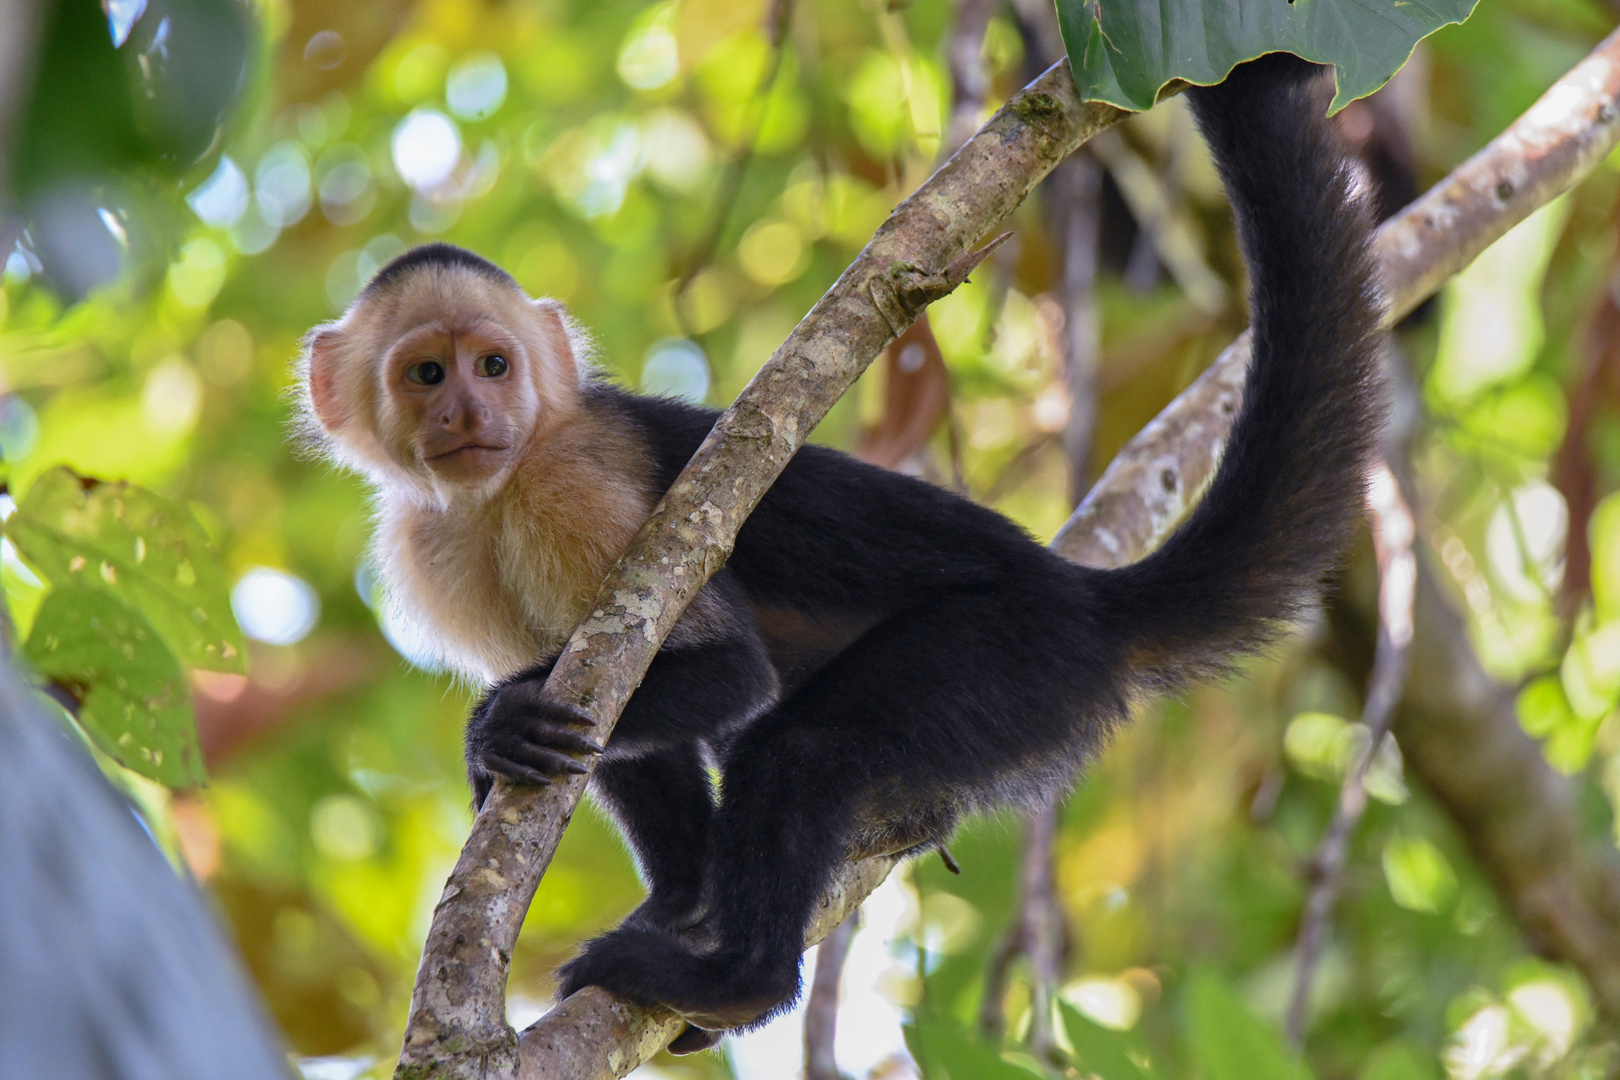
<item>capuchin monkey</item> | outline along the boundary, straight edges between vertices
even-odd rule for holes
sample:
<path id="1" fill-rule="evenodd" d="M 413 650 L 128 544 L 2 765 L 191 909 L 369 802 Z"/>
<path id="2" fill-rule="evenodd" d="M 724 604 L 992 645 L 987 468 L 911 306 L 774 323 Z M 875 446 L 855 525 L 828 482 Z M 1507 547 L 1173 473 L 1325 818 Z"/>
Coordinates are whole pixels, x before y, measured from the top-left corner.
<path id="1" fill-rule="evenodd" d="M 302 367 L 311 434 L 333 459 L 376 485 L 376 558 L 394 611 L 418 626 L 444 663 L 488 688 L 467 725 L 466 752 L 475 801 L 481 805 L 495 777 L 537 786 L 601 756 L 591 782 L 631 843 L 650 891 L 640 908 L 559 971 L 562 996 L 589 984 L 678 1011 L 692 1022 L 676 1049 L 706 1046 L 716 1030 L 760 1023 L 796 999 L 804 934 L 817 898 L 845 858 L 939 846 L 964 811 L 1030 801 L 1068 783 L 1139 696 L 1217 674 L 1270 640 L 1318 594 L 1361 510 L 1362 478 L 1381 426 L 1380 317 L 1364 209 L 1351 198 L 1345 157 L 1327 121 L 1311 64 L 1278 53 L 1239 67 L 1223 85 L 1187 93 L 1229 190 L 1251 279 L 1253 351 L 1242 408 L 1208 495 L 1157 553 L 1111 571 L 1070 565 L 1000 515 L 931 485 L 814 445 L 801 449 L 740 531 L 729 563 L 700 592 L 654 660 L 605 747 L 592 739 L 590 718 L 539 694 L 555 658 L 612 564 L 711 428 L 716 411 L 621 390 L 592 371 L 582 334 L 555 302 L 529 299 L 505 272 L 472 253 L 440 243 L 414 249 L 382 269 L 341 319 L 308 334 Z"/>

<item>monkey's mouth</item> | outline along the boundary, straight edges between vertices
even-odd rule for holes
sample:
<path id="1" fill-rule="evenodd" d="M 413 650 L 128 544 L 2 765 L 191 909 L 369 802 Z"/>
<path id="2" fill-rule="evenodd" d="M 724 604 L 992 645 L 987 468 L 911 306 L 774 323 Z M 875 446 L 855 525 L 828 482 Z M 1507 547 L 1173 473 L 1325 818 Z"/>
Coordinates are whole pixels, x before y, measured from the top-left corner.
<path id="1" fill-rule="evenodd" d="M 429 456 L 424 459 L 429 463 L 436 463 L 483 460 L 486 455 L 505 454 L 510 448 L 506 446 L 469 443 Z"/>

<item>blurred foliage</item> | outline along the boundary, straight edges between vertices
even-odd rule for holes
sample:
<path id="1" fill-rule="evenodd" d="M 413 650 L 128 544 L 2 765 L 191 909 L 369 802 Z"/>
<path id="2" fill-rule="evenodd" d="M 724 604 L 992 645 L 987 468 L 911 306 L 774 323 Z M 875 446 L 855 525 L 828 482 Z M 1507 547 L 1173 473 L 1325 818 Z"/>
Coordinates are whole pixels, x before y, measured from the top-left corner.
<path id="1" fill-rule="evenodd" d="M 763 0 L 392 0 L 331 6 L 303 0 L 116 0 L 109 23 L 86 5 L 55 4 L 17 146 L 0 303 L 0 444 L 16 506 L 0 549 L 0 581 L 29 656 L 62 683 L 108 688 L 84 697 L 86 727 L 109 754 L 160 712 L 168 734 L 190 730 L 175 684 L 184 665 L 208 787 L 177 794 L 125 777 L 156 835 L 206 881 L 308 1076 L 389 1071 L 428 918 L 470 820 L 458 731 L 471 690 L 409 664 L 411 643 L 380 623 L 364 490 L 290 445 L 289 366 L 308 327 L 337 315 L 372 271 L 414 242 L 443 237 L 501 261 L 530 292 L 563 298 L 596 336 L 598 363 L 615 379 L 725 402 L 742 386 L 938 155 L 950 91 L 945 0 L 798 3 L 774 65 Z M 1062 809 L 1055 870 L 1069 929 L 1056 1039 L 1080 1073 L 1124 1079 L 1304 1075 L 1362 1080 L 1607 1076 L 1617 1057 L 1576 976 L 1533 957 L 1454 828 L 1389 753 L 1380 760 L 1313 998 L 1303 1066 L 1279 1044 L 1309 857 L 1359 746 L 1362 680 L 1326 619 L 1238 679 L 1142 710 Z M 1518 688 L 1523 725 L 1579 787 L 1593 843 L 1614 843 L 1620 761 L 1620 376 L 1586 327 L 1620 278 L 1620 166 L 1610 165 L 1480 259 L 1400 341 L 1413 375 L 1421 538 L 1493 675 Z M 1125 124 L 1105 166 L 1097 295 L 1103 330 L 1093 473 L 1242 327 L 1241 271 L 1217 181 L 1182 105 L 1174 100 Z M 1031 993 L 1021 966 L 1007 987 L 1005 1044 L 977 1034 L 988 962 L 1013 912 L 1018 843 L 1012 818 L 974 820 L 951 845 L 964 875 L 921 860 L 870 899 L 845 974 L 839 1062 L 856 1076 L 1022 1076 L 1051 1070 L 1027 1052 Z M 1066 518 L 1061 265 L 1044 198 L 1034 198 L 1011 219 L 1018 240 L 930 314 L 952 384 L 948 419 L 916 468 L 986 499 L 1044 538 Z M 1615 19 L 1597 0 L 1488 0 L 1468 23 L 1440 30 L 1378 99 L 1399 117 L 1420 188 L 1486 142 L 1593 45 Z M 512 1018 L 524 1024 L 545 1006 L 551 967 L 638 902 L 635 869 L 604 817 L 577 815 L 531 909 L 510 982 Z M 797 1066 L 797 1013 L 712 1055 L 654 1063 L 666 1076 L 786 1076 Z M 995 104 L 1028 79 L 1035 49 L 1010 7 L 997 9 L 981 48 Z M 883 413 L 876 368 L 816 433 L 846 448 Z M 165 516 L 162 527 L 99 516 L 65 532 L 58 498 L 119 499 Z M 145 771 L 178 787 L 198 777 L 185 740 L 161 743 L 167 769 Z M 1366 552 L 1346 572 L 1343 603 L 1371 594 Z M 751 150 L 733 199 L 714 205 L 749 132 Z M 1173 228 L 1141 228 L 1130 208 L 1168 205 Z M 85 494 L 60 467 L 110 482 Z M 122 628 L 111 651 L 86 620 Z M 251 661 L 247 675 L 224 661 L 227 644 Z"/>

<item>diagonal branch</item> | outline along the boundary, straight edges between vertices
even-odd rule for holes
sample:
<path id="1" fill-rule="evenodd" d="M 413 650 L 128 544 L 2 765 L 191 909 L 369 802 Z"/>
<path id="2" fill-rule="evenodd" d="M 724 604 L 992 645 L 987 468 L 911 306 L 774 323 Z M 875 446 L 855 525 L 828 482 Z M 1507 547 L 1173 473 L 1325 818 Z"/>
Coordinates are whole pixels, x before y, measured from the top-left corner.
<path id="1" fill-rule="evenodd" d="M 1107 105 L 1079 103 L 1065 65 L 1057 65 L 1014 98 L 922 188 L 903 204 L 727 411 L 599 593 L 597 607 L 571 641 L 552 676 L 552 692 L 583 705 L 607 731 L 685 604 L 728 555 L 738 527 L 811 428 L 879 350 L 932 299 L 950 289 L 971 269 L 970 247 L 1077 144 L 1125 115 Z M 679 1021 L 666 1011 L 641 1009 L 589 988 L 517 1036 L 504 1022 L 503 994 L 512 946 L 536 885 L 585 785 L 579 777 L 541 791 L 498 786 L 480 815 L 437 909 L 418 977 L 398 1077 L 485 1077 L 524 1076 L 622 1076 L 676 1033 Z M 1378 233 L 1378 248 L 1393 313 L 1405 312 L 1530 212 L 1584 177 L 1620 139 L 1620 35 L 1611 35 L 1519 121 Z M 1240 392 L 1246 338 L 1239 341 L 1125 449 L 1053 544 L 1074 560 L 1113 566 L 1140 557 L 1166 535 L 1212 472 Z M 889 869 L 869 862 L 846 868 L 817 917 L 822 934 L 842 920 Z M 581 1056 L 564 1056 L 564 1042 Z"/>
<path id="2" fill-rule="evenodd" d="M 1377 230 L 1374 245 L 1389 306 L 1388 321 L 1397 322 L 1515 225 L 1582 179 L 1620 142 L 1620 34 L 1612 34 L 1546 92 L 1531 109 L 1429 191 Z M 1134 561 L 1151 551 L 1184 516 L 1213 472 L 1240 399 L 1251 343 L 1246 331 L 1121 452 L 1055 539 L 1052 547 L 1072 560 L 1093 565 L 1118 565 Z"/>
<path id="3" fill-rule="evenodd" d="M 726 562 L 739 527 L 804 439 L 877 353 L 934 300 L 960 285 L 988 249 L 971 250 L 993 225 L 1011 212 L 1049 171 L 1087 137 L 1127 115 L 1110 105 L 1080 103 L 1066 64 L 1059 63 L 1014 97 L 888 219 L 863 251 L 726 411 L 599 591 L 594 609 L 570 640 L 550 677 L 547 691 L 590 712 L 603 742 L 667 633 L 704 582 Z M 534 890 L 586 784 L 582 776 L 539 790 L 497 785 L 476 822 L 435 914 L 414 993 L 398 1077 L 513 1076 L 519 1064 L 517 1038 L 504 1021 L 504 989 L 512 949 Z"/>

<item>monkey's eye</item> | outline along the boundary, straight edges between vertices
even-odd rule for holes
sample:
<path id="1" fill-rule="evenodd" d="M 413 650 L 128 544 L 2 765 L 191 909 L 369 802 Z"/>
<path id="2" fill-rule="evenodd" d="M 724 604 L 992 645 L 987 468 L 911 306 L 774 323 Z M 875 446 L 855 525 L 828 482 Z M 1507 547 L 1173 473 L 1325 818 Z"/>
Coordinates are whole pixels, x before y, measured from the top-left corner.
<path id="1" fill-rule="evenodd" d="M 508 370 L 509 364 L 505 357 L 498 354 L 492 354 L 477 359 L 476 370 L 478 375 L 486 377 L 496 377 L 502 375 Z"/>
<path id="2" fill-rule="evenodd" d="M 436 385 L 442 382 L 445 376 L 445 371 L 442 365 L 436 361 L 428 360 L 413 365 L 406 370 L 406 376 L 408 380 L 421 385 Z"/>

